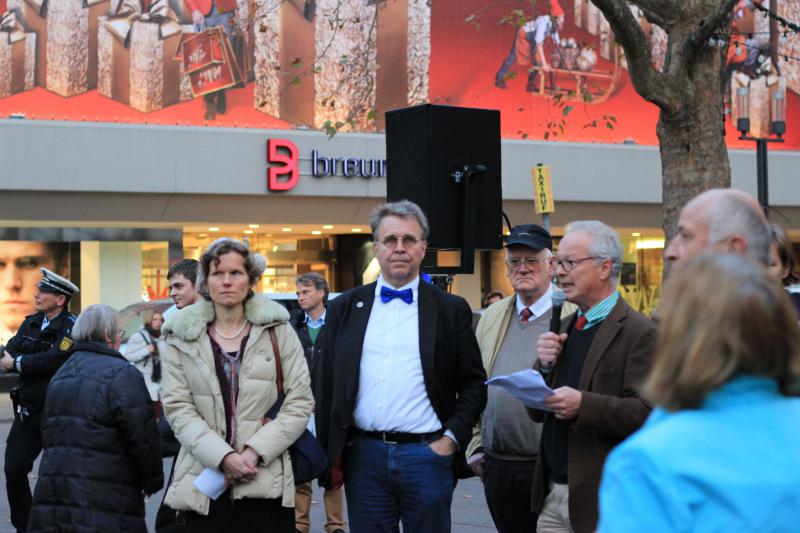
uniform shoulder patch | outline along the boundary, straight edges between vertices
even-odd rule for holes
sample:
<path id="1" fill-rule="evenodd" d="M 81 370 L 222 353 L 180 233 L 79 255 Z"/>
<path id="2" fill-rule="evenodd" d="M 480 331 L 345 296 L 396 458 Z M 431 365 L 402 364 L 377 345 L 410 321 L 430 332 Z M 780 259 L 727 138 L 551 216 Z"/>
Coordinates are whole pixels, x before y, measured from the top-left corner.
<path id="1" fill-rule="evenodd" d="M 59 346 L 60 351 L 67 351 L 71 348 L 74 343 L 73 342 L 70 338 L 66 337 L 64 337 L 61 341 L 60 345 Z"/>

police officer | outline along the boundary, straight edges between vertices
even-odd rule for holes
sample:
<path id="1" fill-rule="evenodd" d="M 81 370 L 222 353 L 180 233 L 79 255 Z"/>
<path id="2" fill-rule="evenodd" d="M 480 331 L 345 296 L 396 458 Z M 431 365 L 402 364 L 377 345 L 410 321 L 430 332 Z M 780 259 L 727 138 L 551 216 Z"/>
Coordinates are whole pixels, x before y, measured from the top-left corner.
<path id="1" fill-rule="evenodd" d="M 11 393 L 14 410 L 14 422 L 7 438 L 4 470 L 13 526 L 19 531 L 26 531 L 32 498 L 28 480 L 34 461 L 42 450 L 41 429 L 41 417 L 48 385 L 52 377 L 69 356 L 73 344 L 70 333 L 76 317 L 67 310 L 71 296 L 79 290 L 75 284 L 47 269 L 42 268 L 42 278 L 34 297 L 37 313 L 26 317 L 15 336 L 6 345 L 0 365 L 5 372 L 15 372 L 19 374 L 18 386 Z"/>

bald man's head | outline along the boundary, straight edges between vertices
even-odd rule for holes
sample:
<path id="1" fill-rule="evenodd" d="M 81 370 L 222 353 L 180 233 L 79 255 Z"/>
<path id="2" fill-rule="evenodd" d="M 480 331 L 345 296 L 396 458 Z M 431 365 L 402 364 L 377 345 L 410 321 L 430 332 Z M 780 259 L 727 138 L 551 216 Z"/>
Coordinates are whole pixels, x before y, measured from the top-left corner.
<path id="1" fill-rule="evenodd" d="M 769 263 L 770 232 L 769 225 L 756 199 L 742 191 L 734 189 L 711 189 L 700 194 L 686 204 L 680 214 L 677 232 L 666 251 L 665 257 L 675 267 L 679 267 L 682 262 L 702 252 L 712 249 L 745 255 L 763 264 Z"/>

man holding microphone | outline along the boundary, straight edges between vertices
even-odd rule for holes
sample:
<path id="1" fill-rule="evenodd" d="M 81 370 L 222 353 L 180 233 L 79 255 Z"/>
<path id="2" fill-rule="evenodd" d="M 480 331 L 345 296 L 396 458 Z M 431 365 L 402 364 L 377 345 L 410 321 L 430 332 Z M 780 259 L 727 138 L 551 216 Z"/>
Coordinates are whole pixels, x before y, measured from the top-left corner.
<path id="1" fill-rule="evenodd" d="M 540 451 L 533 483 L 532 500 L 533 510 L 539 512 L 538 532 L 594 532 L 598 517 L 597 496 L 604 461 L 611 449 L 639 428 L 649 415 L 651 406 L 639 397 L 637 389 L 649 372 L 655 350 L 656 328 L 648 318 L 629 307 L 616 290 L 617 280 L 622 264 L 622 249 L 617 231 L 598 221 L 578 221 L 570 224 L 560 244 L 555 261 L 557 279 L 568 300 L 580 309 L 564 321 L 561 334 L 548 332 L 541 335 L 537 344 L 539 362 L 537 366 L 547 378 L 555 394 L 545 399 L 553 412 L 529 410 L 532 419 L 543 422 Z"/>

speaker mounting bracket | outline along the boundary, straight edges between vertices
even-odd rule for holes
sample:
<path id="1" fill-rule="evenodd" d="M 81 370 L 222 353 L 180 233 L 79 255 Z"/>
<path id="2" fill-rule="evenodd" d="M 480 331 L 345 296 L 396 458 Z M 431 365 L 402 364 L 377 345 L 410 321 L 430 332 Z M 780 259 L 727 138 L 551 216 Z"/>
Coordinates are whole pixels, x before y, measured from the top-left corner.
<path id="1" fill-rule="evenodd" d="M 475 224 L 474 215 L 477 211 L 478 196 L 477 191 L 478 182 L 487 175 L 487 167 L 482 164 L 469 164 L 461 160 L 451 162 L 449 175 L 456 184 L 460 185 L 462 202 L 460 215 L 461 233 L 460 262 L 459 266 L 448 267 L 438 266 L 437 261 L 437 250 L 431 250 L 423 266 L 426 273 L 441 275 L 470 274 L 474 273 L 475 238 Z"/>

